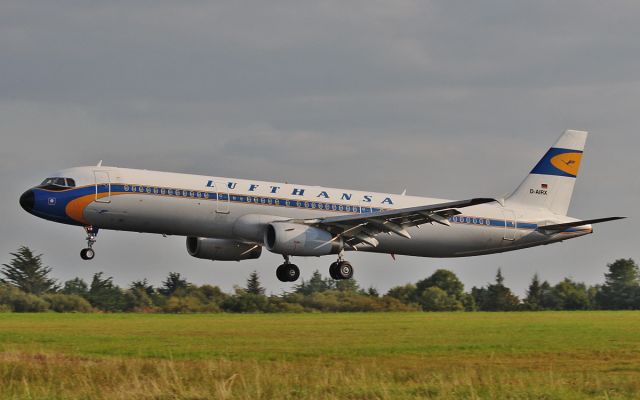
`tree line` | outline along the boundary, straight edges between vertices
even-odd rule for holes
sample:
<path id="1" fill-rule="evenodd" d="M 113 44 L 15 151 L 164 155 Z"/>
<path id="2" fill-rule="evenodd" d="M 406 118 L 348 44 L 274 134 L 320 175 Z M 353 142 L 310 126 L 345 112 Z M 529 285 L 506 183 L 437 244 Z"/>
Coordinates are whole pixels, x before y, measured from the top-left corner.
<path id="1" fill-rule="evenodd" d="M 191 284 L 179 273 L 171 271 L 159 287 L 154 287 L 145 279 L 134 281 L 124 288 L 118 286 L 101 272 L 95 273 L 89 283 L 78 277 L 61 283 L 51 277 L 52 269 L 43 264 L 41 255 L 36 255 L 27 247 L 20 247 L 0 270 L 0 312 L 135 312 L 184 313 L 229 312 L 233 313 L 391 311 L 530 311 L 553 310 L 597 310 L 640 309 L 640 271 L 633 259 L 619 259 L 607 265 L 604 283 L 591 286 L 566 278 L 554 285 L 540 280 L 537 274 L 533 276 L 524 298 L 519 298 L 504 283 L 502 272 L 498 269 L 494 282 L 481 287 L 474 287 L 466 292 L 463 284 L 453 272 L 442 268 L 418 282 L 394 287 L 382 296 L 375 288 L 361 288 L 355 280 L 335 280 L 324 277 L 316 270 L 308 281 L 303 280 L 290 291 L 277 295 L 267 295 L 257 272 L 251 273 L 243 287 L 235 286 L 233 293 L 226 293 L 216 286 Z"/>

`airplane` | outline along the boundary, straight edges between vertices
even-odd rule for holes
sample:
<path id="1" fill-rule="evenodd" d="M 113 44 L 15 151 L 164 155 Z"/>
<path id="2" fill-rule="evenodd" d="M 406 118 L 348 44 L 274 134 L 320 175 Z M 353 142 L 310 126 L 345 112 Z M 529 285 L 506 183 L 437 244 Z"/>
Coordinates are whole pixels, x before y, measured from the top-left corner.
<path id="1" fill-rule="evenodd" d="M 81 259 L 90 260 L 96 256 L 93 247 L 100 229 L 185 236 L 187 252 L 193 257 L 210 260 L 235 261 L 260 258 L 263 248 L 283 256 L 285 262 L 276 268 L 276 276 L 282 282 L 294 282 L 300 277 L 300 270 L 289 258 L 334 255 L 338 258 L 328 267 L 332 279 L 351 279 L 355 270 L 344 257 L 348 250 L 426 257 L 466 257 L 511 251 L 573 239 L 593 232 L 592 224 L 625 218 L 615 217 L 580 220 L 567 215 L 587 136 L 585 131 L 566 130 L 513 193 L 504 199 L 472 198 L 458 201 L 304 185 L 111 167 L 101 165 L 70 168 L 52 174 L 40 184 L 26 191 L 18 200 L 22 208 L 37 217 L 60 223 L 85 227 L 87 247 L 81 250 Z"/>

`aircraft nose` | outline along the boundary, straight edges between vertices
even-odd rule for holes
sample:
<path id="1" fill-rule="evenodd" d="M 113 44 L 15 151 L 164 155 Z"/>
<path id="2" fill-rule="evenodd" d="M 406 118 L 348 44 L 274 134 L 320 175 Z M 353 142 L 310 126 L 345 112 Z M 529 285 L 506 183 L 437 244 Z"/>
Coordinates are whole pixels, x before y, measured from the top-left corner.
<path id="1" fill-rule="evenodd" d="M 19 202 L 23 209 L 28 212 L 31 213 L 34 207 L 35 203 L 35 196 L 33 190 L 28 190 L 22 194 L 20 198 Z"/>

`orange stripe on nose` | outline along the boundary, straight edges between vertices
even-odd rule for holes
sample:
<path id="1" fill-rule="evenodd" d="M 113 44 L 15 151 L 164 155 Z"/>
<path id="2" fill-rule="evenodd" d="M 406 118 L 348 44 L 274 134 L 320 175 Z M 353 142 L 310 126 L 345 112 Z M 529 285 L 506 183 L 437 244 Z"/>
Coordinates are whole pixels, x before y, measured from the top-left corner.
<path id="1" fill-rule="evenodd" d="M 90 225 L 88 221 L 84 217 L 84 211 L 86 206 L 95 201 L 96 197 L 95 193 L 87 195 L 85 195 L 77 198 L 69 202 L 65 208 L 66 214 L 72 219 L 78 222 L 82 223 L 86 225 Z M 109 196 L 109 193 L 100 193 L 96 196 L 100 198 Z"/>

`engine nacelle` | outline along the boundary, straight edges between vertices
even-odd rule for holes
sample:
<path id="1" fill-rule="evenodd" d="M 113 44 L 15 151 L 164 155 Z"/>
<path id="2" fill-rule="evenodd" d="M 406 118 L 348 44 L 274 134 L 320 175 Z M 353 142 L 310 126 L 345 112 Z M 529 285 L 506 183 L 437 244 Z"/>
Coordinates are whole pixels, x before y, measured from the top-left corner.
<path id="1" fill-rule="evenodd" d="M 225 261 L 237 261 L 251 259 L 256 259 L 260 257 L 262 251 L 262 247 L 251 244 L 242 243 L 231 240 L 225 239 L 202 238 L 196 237 L 187 237 L 186 245 L 188 253 L 194 257 L 203 259 Z"/>
<path id="2" fill-rule="evenodd" d="M 319 256 L 339 253 L 343 247 L 343 243 L 341 238 L 334 240 L 332 234 L 324 230 L 302 224 L 281 222 L 275 222 L 267 225 L 265 232 L 264 243 L 267 249 L 272 252 L 285 255 L 296 256 Z"/>

